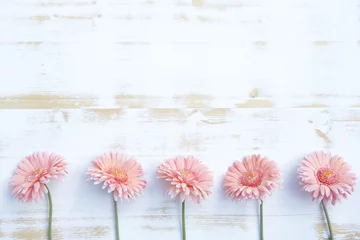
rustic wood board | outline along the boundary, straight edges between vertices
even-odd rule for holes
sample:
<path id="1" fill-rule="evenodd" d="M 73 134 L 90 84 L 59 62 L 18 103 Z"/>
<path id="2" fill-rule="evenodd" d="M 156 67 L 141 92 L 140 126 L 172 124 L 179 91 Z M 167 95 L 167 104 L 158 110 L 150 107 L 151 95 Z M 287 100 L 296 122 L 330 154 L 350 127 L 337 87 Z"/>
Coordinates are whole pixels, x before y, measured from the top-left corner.
<path id="1" fill-rule="evenodd" d="M 200 205 L 190 204 L 187 210 L 188 239 L 216 240 L 225 235 L 228 240 L 258 239 L 258 211 L 256 202 L 236 203 L 227 198 L 222 187 L 222 180 L 229 164 L 247 154 L 258 153 L 266 155 L 277 161 L 282 171 L 283 187 L 265 202 L 265 239 L 287 240 L 292 239 L 326 239 L 327 231 L 320 207 L 301 191 L 297 181 L 297 167 L 305 153 L 315 150 L 325 150 L 343 155 L 360 177 L 360 26 L 360 0 L 318 0 L 313 1 L 257 0 L 176 0 L 45 1 L 38 0 L 10 1 L 2 0 L 0 7 L 0 239 L 45 239 L 46 229 L 47 203 L 21 204 L 11 196 L 8 182 L 19 161 L 33 151 L 52 151 L 62 154 L 69 163 L 69 174 L 63 182 L 52 182 L 54 202 L 54 239 L 114 239 L 113 215 L 110 196 L 86 180 L 85 171 L 94 157 L 106 151 L 120 151 L 136 157 L 143 165 L 148 186 L 143 195 L 135 201 L 120 203 L 120 226 L 122 239 L 180 239 L 180 202 L 163 197 L 163 190 L 155 175 L 156 167 L 166 158 L 182 154 L 192 154 L 200 158 L 214 171 L 215 181 L 214 194 Z M 360 239 L 360 189 L 345 202 L 329 209 L 337 239 Z"/>

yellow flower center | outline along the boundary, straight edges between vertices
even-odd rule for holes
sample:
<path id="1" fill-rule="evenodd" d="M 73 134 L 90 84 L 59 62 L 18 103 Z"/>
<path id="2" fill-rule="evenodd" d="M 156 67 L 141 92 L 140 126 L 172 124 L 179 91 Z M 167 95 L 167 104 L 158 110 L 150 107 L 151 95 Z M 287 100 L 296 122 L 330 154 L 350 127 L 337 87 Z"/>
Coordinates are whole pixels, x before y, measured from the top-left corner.
<path id="1" fill-rule="evenodd" d="M 116 181 L 120 183 L 123 183 L 127 181 L 128 179 L 128 174 L 123 171 L 119 169 L 115 168 L 114 168 L 110 170 L 110 173 L 114 175 Z"/>
<path id="2" fill-rule="evenodd" d="M 47 174 L 48 174 L 49 170 L 45 169 L 43 169 L 39 168 L 35 170 L 26 177 L 26 181 L 30 181 L 32 182 L 37 181 L 43 177 Z"/>
<path id="3" fill-rule="evenodd" d="M 337 174 L 331 169 L 327 168 L 320 168 L 316 174 L 318 179 L 320 183 L 327 185 L 330 185 L 336 183 L 338 180 Z"/>
<path id="4" fill-rule="evenodd" d="M 180 174 L 182 177 L 183 181 L 187 182 L 196 179 L 196 177 L 191 171 L 187 170 L 183 170 L 179 172 L 181 173 Z"/>
<path id="5" fill-rule="evenodd" d="M 334 177 L 334 173 L 333 172 L 329 170 L 325 170 L 325 171 L 322 176 L 323 178 L 327 179 L 332 177 L 333 175 Z"/>
<path id="6" fill-rule="evenodd" d="M 187 177 L 191 174 L 187 171 L 182 171 L 181 174 L 182 176 Z"/>
<path id="7" fill-rule="evenodd" d="M 249 172 L 243 175 L 239 180 L 239 184 L 244 185 L 250 187 L 258 187 L 261 183 L 262 182 L 263 174 L 259 171 L 252 171 L 254 172 Z"/>
<path id="8" fill-rule="evenodd" d="M 113 172 L 113 174 L 114 174 L 118 177 L 123 177 L 125 174 L 121 171 L 117 169 L 116 168 Z"/>
<path id="9" fill-rule="evenodd" d="M 255 172 L 251 172 L 247 174 L 248 179 L 251 180 L 257 177 L 259 175 Z"/>

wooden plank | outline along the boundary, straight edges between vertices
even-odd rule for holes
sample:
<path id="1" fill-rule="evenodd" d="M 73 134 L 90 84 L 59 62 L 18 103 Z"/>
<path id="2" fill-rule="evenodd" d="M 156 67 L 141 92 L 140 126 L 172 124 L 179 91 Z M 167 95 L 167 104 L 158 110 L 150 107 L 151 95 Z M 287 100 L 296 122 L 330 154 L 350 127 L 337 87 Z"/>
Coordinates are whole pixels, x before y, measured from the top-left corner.
<path id="1" fill-rule="evenodd" d="M 120 151 L 136 157 L 143 165 L 148 186 L 144 194 L 135 201 L 119 204 L 121 239 L 180 239 L 180 203 L 163 196 L 163 190 L 155 175 L 156 167 L 167 157 L 192 154 L 203 160 L 214 173 L 215 183 L 213 196 L 199 205 L 189 204 L 187 210 L 188 238 L 214 240 L 224 235 L 229 240 L 258 238 L 258 203 L 251 201 L 246 203 L 234 202 L 227 198 L 222 187 L 224 173 L 232 162 L 248 154 L 259 153 L 270 157 L 278 162 L 282 172 L 283 185 L 265 203 L 265 239 L 326 239 L 327 231 L 321 208 L 300 190 L 296 176 L 298 165 L 305 153 L 321 149 L 341 154 L 352 166 L 359 177 L 360 105 L 360 20 L 359 1 L 318 0 L 314 1 L 214 0 L 113 0 L 105 2 L 94 0 L 16 0 L 0 2 L 0 239 L 46 239 L 47 202 L 22 204 L 12 198 L 8 182 L 20 159 L 34 151 L 52 151 L 62 154 L 69 163 L 69 175 L 61 182 L 51 181 L 54 200 L 54 239 L 114 239 L 113 215 L 110 195 L 86 180 L 85 171 L 95 156 L 107 151 Z M 357 209 L 360 193 L 357 189 L 354 194 L 341 204 L 329 208 L 336 239 L 355 240 L 360 238 L 360 220 Z"/>

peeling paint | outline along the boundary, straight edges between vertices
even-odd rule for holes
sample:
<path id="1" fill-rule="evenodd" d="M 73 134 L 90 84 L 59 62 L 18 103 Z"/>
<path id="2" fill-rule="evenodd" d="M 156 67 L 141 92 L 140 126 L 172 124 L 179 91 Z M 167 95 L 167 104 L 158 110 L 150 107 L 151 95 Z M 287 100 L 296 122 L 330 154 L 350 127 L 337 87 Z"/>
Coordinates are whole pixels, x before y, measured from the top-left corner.
<path id="1" fill-rule="evenodd" d="M 94 105 L 94 99 L 90 96 L 77 96 L 65 95 L 43 94 L 27 94 L 23 95 L 19 95 L 4 97 L 0 97 L 0 109 L 73 109 L 85 107 L 89 107 Z"/>
<path id="2" fill-rule="evenodd" d="M 210 109 L 205 109 L 201 111 L 202 114 L 207 117 L 220 117 L 224 118 L 228 116 L 231 112 L 231 109 L 227 108 L 208 108 Z"/>
<path id="3" fill-rule="evenodd" d="M 204 0 L 192 0 L 192 5 L 195 6 L 199 7 L 203 5 L 204 4 Z"/>
<path id="4" fill-rule="evenodd" d="M 239 103 L 235 105 L 238 108 L 272 108 L 274 107 L 273 103 L 268 100 L 262 99 L 250 99 L 248 100 L 247 100 L 243 103 Z"/>
<path id="5" fill-rule="evenodd" d="M 313 45 L 318 46 L 326 46 L 334 43 L 338 43 L 338 41 L 332 41 L 318 40 L 319 41 L 315 41 L 314 40 Z"/>
<path id="6" fill-rule="evenodd" d="M 123 94 L 119 94 L 115 96 L 115 102 L 119 107 L 126 108 L 135 108 L 135 109 L 139 108 L 143 108 L 154 107 L 158 104 L 159 100 L 158 97 L 149 97 L 141 95 Z"/>
<path id="7" fill-rule="evenodd" d="M 317 103 L 313 103 L 315 104 L 304 105 L 294 106 L 294 108 L 328 108 L 329 106 L 325 104 Z"/>
<path id="8" fill-rule="evenodd" d="M 351 240 L 360 239 L 360 225 L 352 224 L 338 224 L 332 223 L 333 232 L 334 236 L 334 239 L 338 239 Z M 328 238 L 323 238 L 323 236 L 328 235 L 328 229 L 326 224 L 326 220 L 325 222 L 322 217 L 318 217 L 318 221 L 315 225 L 315 229 L 318 237 L 323 239 L 327 239 Z"/>
<path id="9" fill-rule="evenodd" d="M 321 138 L 327 143 L 332 143 L 328 136 L 320 130 L 318 129 L 314 129 L 317 135 Z"/>
<path id="10" fill-rule="evenodd" d="M 104 239 L 103 237 L 107 235 L 110 230 L 111 229 L 107 226 L 93 226 L 89 227 L 80 227 L 72 228 L 70 232 L 70 236 L 72 237 L 91 238 L 91 239 L 95 238 L 99 238 Z"/>
<path id="11" fill-rule="evenodd" d="M 33 16 L 28 19 L 33 20 L 34 20 L 40 23 L 42 23 L 51 19 L 51 17 L 49 16 L 43 15 L 39 15 L 37 16 Z"/>
<path id="12" fill-rule="evenodd" d="M 46 230 L 42 229 L 30 228 L 22 228 L 24 229 L 14 231 L 11 235 L 12 239 L 30 240 L 34 240 L 45 239 L 46 237 Z M 59 240 L 63 239 L 62 235 L 61 235 L 59 230 L 53 228 L 52 234 L 53 238 Z"/>
<path id="13" fill-rule="evenodd" d="M 44 231 L 31 228 L 24 228 L 26 229 L 19 230 L 12 233 L 12 238 L 16 239 L 31 240 L 36 240 L 45 238 L 45 233 Z"/>
<path id="14" fill-rule="evenodd" d="M 245 230 L 249 230 L 248 226 L 246 224 L 244 215 L 225 215 L 219 214 L 215 215 L 209 214 L 205 214 L 201 215 L 195 215 L 191 217 L 196 220 L 197 226 L 202 227 L 200 228 L 213 227 L 234 227 L 239 228 Z"/>
<path id="15" fill-rule="evenodd" d="M 107 121 L 116 119 L 124 115 L 125 111 L 125 110 L 121 108 L 109 109 L 86 109 L 85 112 L 85 116 L 86 120 L 95 121 L 93 120 Z"/>
<path id="16" fill-rule="evenodd" d="M 3 26 L 16 30 L 14 36 L 5 36 L 2 48 L 16 51 L 14 58 L 2 59 L 13 67 L 4 71 L 5 79 L 15 69 L 14 77 L 24 77 L 24 84 L 15 85 L 21 81 L 8 82 L 2 92 L 21 93 L 15 96 L 0 96 L 0 109 L 46 109 L 37 111 L 19 110 L 3 111 L 5 120 L 11 125 L 12 116 L 20 121 L 13 123 L 13 130 L 5 127 L 4 138 L 0 144 L 3 163 L 16 154 L 17 145 L 24 145 L 28 142 L 47 142 L 42 138 L 50 133 L 60 135 L 55 144 L 60 144 L 76 132 L 76 136 L 85 140 L 87 131 L 103 132 L 102 146 L 143 153 L 144 160 L 151 161 L 169 153 L 193 151 L 204 157 L 215 143 L 226 146 L 242 143 L 241 149 L 257 151 L 271 149 L 272 141 L 287 128 L 295 124 L 321 144 L 331 143 L 340 132 L 349 142 L 349 146 L 356 145 L 356 135 L 358 131 L 360 96 L 354 95 L 346 81 L 340 87 L 330 81 L 322 88 L 320 82 L 305 81 L 297 94 L 295 84 L 288 92 L 269 97 L 262 91 L 275 89 L 274 84 L 283 84 L 286 78 L 268 82 L 261 78 L 260 81 L 244 80 L 231 87 L 220 82 L 209 83 L 206 58 L 209 48 L 221 51 L 221 59 L 236 60 L 239 52 L 249 54 L 270 50 L 269 54 L 284 54 L 293 42 L 277 49 L 277 40 L 284 41 L 280 36 L 271 37 L 272 41 L 262 38 L 264 26 L 249 25 L 267 21 L 276 28 L 277 21 L 272 21 L 262 1 L 250 3 L 261 4 L 257 8 L 245 9 L 247 1 L 218 2 L 205 0 L 177 1 L 166 4 L 164 11 L 159 13 L 162 3 L 153 0 L 104 2 L 87 0 L 37 0 L 22 2 L 19 14 L 6 14 Z M 204 231 L 236 234 L 245 231 L 259 231 L 255 222 L 259 216 L 222 215 L 227 212 L 243 212 L 243 208 L 233 211 L 228 207 L 214 210 L 211 202 L 194 211 L 189 211 L 190 229 L 201 238 Z M 105 239 L 113 237 L 113 216 L 109 212 L 90 214 L 94 218 L 74 217 L 70 222 L 66 211 L 79 204 L 78 198 L 57 207 L 61 217 L 55 223 L 65 228 L 60 229 L 64 239 Z M 134 223 L 134 228 L 128 230 L 142 230 L 148 235 L 161 235 L 166 238 L 179 237 L 179 206 L 172 201 L 166 206 L 163 202 L 146 209 L 146 216 L 128 209 L 124 216 L 124 228 L 127 221 Z M 4 222 L 0 226 L 0 239 L 46 239 L 46 206 L 20 208 L 23 210 L 5 211 Z M 107 80 L 80 88 L 91 81 L 92 73 L 76 74 L 77 69 L 72 63 L 84 64 L 96 61 L 82 55 L 85 50 L 91 56 L 101 51 L 101 57 L 109 57 L 110 65 L 97 65 L 89 72 L 103 73 Z M 320 40 L 297 43 L 298 50 L 304 50 L 300 60 L 307 59 L 309 50 L 318 50 L 322 60 L 343 44 Z M 160 54 L 154 63 L 148 55 L 148 50 L 156 50 L 159 43 L 175 44 L 174 53 L 181 56 L 168 68 L 162 65 L 168 54 Z M 339 239 L 360 239 L 360 224 L 334 224 L 334 231 Z M 229 71 L 223 83 L 228 84 L 231 78 L 249 74 L 267 64 L 261 61 L 255 66 L 246 61 L 240 64 L 239 68 L 251 67 L 239 72 L 230 65 L 226 67 Z M 169 141 L 171 144 L 146 144 L 131 131 L 122 128 L 111 130 L 118 122 L 132 125 L 129 129 L 137 128 L 139 134 L 146 131 L 153 141 Z M 78 96 L 65 93 L 77 91 L 99 94 L 121 90 L 110 102 L 114 108 L 108 109 L 107 101 L 98 101 L 97 95 Z M 144 86 L 137 75 L 126 78 L 127 74 L 138 70 L 146 64 L 144 75 L 153 75 L 152 86 Z M 163 38 L 161 28 L 162 20 L 175 21 L 176 34 Z M 310 206 L 301 213 L 290 214 L 291 219 L 302 224 L 314 215 Z M 200 123 L 199 134 L 176 135 L 188 126 L 175 121 L 189 121 L 188 125 Z M 246 40 L 237 35 L 232 39 L 225 38 L 236 26 L 243 28 L 252 35 Z M 312 222 L 305 239 L 326 236 L 326 225 L 320 223 L 317 237 Z M 195 74 L 189 73 L 196 81 L 169 78 L 172 72 L 186 74 L 189 65 Z M 106 23 L 112 20 L 130 25 L 136 28 L 119 29 L 112 31 Z M 81 80 L 52 79 L 52 75 L 57 75 L 59 65 L 65 65 L 63 77 L 85 77 Z M 160 34 L 148 37 L 144 31 L 135 31 L 144 24 Z M 287 224 L 288 217 L 273 214 L 268 220 Z M 32 27 L 39 30 L 56 29 L 43 37 L 33 34 Z M 157 132 L 162 129 L 171 131 L 165 140 L 158 136 L 153 136 L 152 131 Z M 73 25 L 67 34 L 57 31 L 63 24 Z M 91 49 L 91 42 L 81 45 L 91 37 L 102 49 Z M 245 90 L 243 97 L 235 96 L 237 85 Z M 189 28 L 195 32 L 202 31 L 202 36 L 185 35 Z M 303 27 L 303 22 L 291 21 L 290 28 Z M 347 39 L 352 47 L 360 46 L 360 40 Z M 187 59 L 188 53 L 194 54 L 193 63 L 182 63 Z M 99 19 L 103 28 L 96 28 L 89 25 Z M 196 108 L 202 115 L 192 117 L 190 112 Z M 21 94 L 39 90 L 44 89 L 49 93 Z M 205 126 L 200 124 L 222 124 L 230 121 L 228 126 L 215 125 Z M 340 92 L 338 94 L 310 94 L 314 91 L 324 93 Z M 57 122 L 40 125 L 43 119 Z M 22 54 L 27 57 L 17 62 L 15 58 Z M 213 34 L 219 30 L 223 34 L 214 39 Z M 81 55 L 76 59 L 71 55 L 74 50 Z M 32 136 L 26 135 L 27 131 L 40 131 Z M 75 215 L 90 215 L 80 209 Z M 39 216 L 44 218 L 25 218 L 20 216 Z M 165 124 L 154 124 L 160 121 L 174 121 Z M 104 19 L 97 13 L 98 9 L 104 13 Z M 160 95 L 152 97 L 146 95 L 154 92 Z M 169 99 L 168 94 L 182 94 Z M 52 48 L 56 43 L 63 51 Z M 125 55 L 124 61 L 114 58 Z M 24 215 L 17 211 L 31 210 Z M 315 21 L 315 25 L 321 28 L 323 24 Z M 353 109 L 348 114 L 348 106 L 353 105 Z M 327 129 L 334 122 L 333 131 Z M 204 94 L 186 94 L 197 91 Z M 54 131 L 54 125 L 63 129 Z M 330 117 L 322 113 L 331 111 Z M 63 238 L 58 235 L 53 238 L 57 240 Z M 290 80 L 294 83 L 302 80 L 297 79 Z M 330 123 L 321 124 L 329 118 Z M 112 52 L 114 46 L 118 52 Z M 209 62 L 216 67 L 216 62 Z M 89 140 L 90 146 L 95 141 Z M 145 206 L 150 206 L 145 199 Z M 284 236 L 291 236 L 287 231 Z M 228 156 L 236 154 L 231 151 Z M 306 71 L 301 75 L 308 76 Z M 289 71 L 295 67 L 290 65 Z M 48 76 L 41 76 L 42 72 Z"/>
<path id="17" fill-rule="evenodd" d="M 206 108 L 210 107 L 210 104 L 213 99 L 213 97 L 209 95 L 195 94 L 189 94 L 187 95 L 180 95 L 174 96 L 174 100 L 181 103 L 185 104 L 185 107 L 192 108 Z"/>
<path id="18" fill-rule="evenodd" d="M 259 89 L 257 88 L 255 88 L 250 92 L 249 97 L 254 98 L 258 97 L 259 95 Z"/>

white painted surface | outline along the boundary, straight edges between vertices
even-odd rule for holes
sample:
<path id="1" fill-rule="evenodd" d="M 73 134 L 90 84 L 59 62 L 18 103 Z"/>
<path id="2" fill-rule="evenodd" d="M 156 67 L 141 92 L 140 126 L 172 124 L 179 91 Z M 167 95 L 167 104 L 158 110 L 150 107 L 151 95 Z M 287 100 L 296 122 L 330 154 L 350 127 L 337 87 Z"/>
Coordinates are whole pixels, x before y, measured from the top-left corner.
<path id="1" fill-rule="evenodd" d="M 189 204 L 187 211 L 188 240 L 201 239 L 214 240 L 226 236 L 227 240 L 258 239 L 258 211 L 255 202 L 234 203 L 226 197 L 222 187 L 222 177 L 231 163 L 247 154 L 258 153 L 268 156 L 278 162 L 283 174 L 284 186 L 265 202 L 265 239 L 321 239 L 327 235 L 320 209 L 298 186 L 296 169 L 304 154 L 314 150 L 327 150 L 343 155 L 360 177 L 359 149 L 360 137 L 360 6 L 359 0 L 271 1 L 252 0 L 222 1 L 158 1 L 154 0 L 134 1 L 12 1 L 0 0 L 0 239 L 43 239 L 46 231 L 47 203 L 21 204 L 11 196 L 8 182 L 19 161 L 33 151 L 52 151 L 63 155 L 69 163 L 69 175 L 64 182 L 52 182 L 50 186 L 54 197 L 54 217 L 55 239 L 114 239 L 113 216 L 110 196 L 86 180 L 85 171 L 95 157 L 106 151 L 120 151 L 136 157 L 143 165 L 148 187 L 143 195 L 135 201 L 120 204 L 120 226 L 122 239 L 180 239 L 180 203 L 163 197 L 162 186 L 155 177 L 156 167 L 166 158 L 181 154 L 193 154 L 201 159 L 214 171 L 215 179 L 214 195 L 199 205 Z M 345 202 L 329 209 L 337 239 L 360 239 L 360 221 L 359 212 L 360 192 L 357 187 L 355 193 Z"/>

